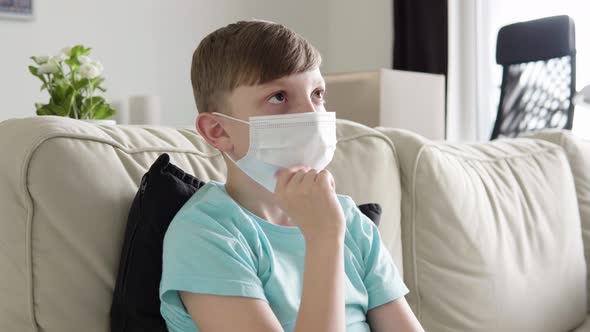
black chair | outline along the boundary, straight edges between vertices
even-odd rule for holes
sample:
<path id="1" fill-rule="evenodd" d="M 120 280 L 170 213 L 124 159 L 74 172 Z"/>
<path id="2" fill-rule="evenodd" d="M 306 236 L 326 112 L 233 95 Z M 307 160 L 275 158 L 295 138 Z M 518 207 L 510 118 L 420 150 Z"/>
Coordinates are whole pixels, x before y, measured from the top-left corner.
<path id="1" fill-rule="evenodd" d="M 500 29 L 497 40 L 496 60 L 503 68 L 500 100 L 496 120 L 491 137 L 492 140 L 501 137 L 515 137 L 522 133 L 534 131 L 545 128 L 558 128 L 571 129 L 573 120 L 573 106 L 572 99 L 575 93 L 575 34 L 574 21 L 568 16 L 554 16 L 505 26 Z"/>

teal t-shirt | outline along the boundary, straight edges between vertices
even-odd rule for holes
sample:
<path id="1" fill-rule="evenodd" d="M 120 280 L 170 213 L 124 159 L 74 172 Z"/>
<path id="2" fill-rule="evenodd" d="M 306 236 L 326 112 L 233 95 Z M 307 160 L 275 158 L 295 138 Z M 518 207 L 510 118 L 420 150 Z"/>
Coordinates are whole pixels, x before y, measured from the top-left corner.
<path id="1" fill-rule="evenodd" d="M 257 298 L 267 302 L 286 332 L 293 331 L 296 320 L 302 293 L 305 244 L 300 228 L 276 225 L 264 220 L 242 207 L 227 194 L 223 183 L 211 181 L 196 192 L 183 206 L 175 216 L 165 235 L 163 254 L 163 271 L 160 284 L 161 314 L 165 319 L 170 332 L 199 331 L 180 299 L 178 291 L 182 290 L 197 293 Z M 345 274 L 345 300 L 346 332 L 370 331 L 366 318 L 367 311 L 405 295 L 408 291 L 389 253 L 381 241 L 380 235 L 374 223 L 361 213 L 349 196 L 337 195 L 347 222 L 344 244 Z"/>

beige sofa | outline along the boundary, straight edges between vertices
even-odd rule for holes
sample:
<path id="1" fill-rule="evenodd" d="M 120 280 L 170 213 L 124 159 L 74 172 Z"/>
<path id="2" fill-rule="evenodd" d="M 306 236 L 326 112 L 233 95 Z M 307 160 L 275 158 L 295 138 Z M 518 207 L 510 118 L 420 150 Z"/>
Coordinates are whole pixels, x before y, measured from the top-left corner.
<path id="1" fill-rule="evenodd" d="M 587 315 L 587 270 L 583 243 L 590 243 L 590 143 L 576 138 L 567 132 L 551 131 L 524 138 L 477 144 L 451 144 L 431 142 L 410 132 L 386 128 L 372 129 L 350 121 L 338 120 L 338 149 L 329 168 L 335 176 L 338 192 L 350 195 L 357 203 L 378 202 L 384 207 L 380 231 L 411 292 L 407 299 L 427 331 L 526 331 L 543 332 L 590 331 L 590 327 L 580 327 Z M 66 118 L 45 116 L 2 121 L 0 128 L 0 331 L 30 332 L 109 331 L 109 310 L 128 209 L 141 177 L 158 155 L 166 151 L 176 165 L 201 178 L 222 180 L 225 169 L 222 158 L 191 128 L 124 126 L 98 126 Z"/>

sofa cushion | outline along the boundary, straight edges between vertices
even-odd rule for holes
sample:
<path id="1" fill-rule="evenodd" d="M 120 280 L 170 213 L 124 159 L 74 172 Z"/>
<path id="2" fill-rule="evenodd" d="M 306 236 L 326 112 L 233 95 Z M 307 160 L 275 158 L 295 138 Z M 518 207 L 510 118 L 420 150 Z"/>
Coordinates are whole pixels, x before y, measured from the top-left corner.
<path id="1" fill-rule="evenodd" d="M 573 332 L 590 332 L 590 316 L 587 316 L 587 317 L 583 324 L 572 331 Z"/>
<path id="2" fill-rule="evenodd" d="M 194 128 L 179 128 L 144 126 L 99 126 L 76 120 L 53 116 L 41 116 L 0 121 L 0 193 L 0 270 L 2 274 L 0 309 L 0 330 L 30 332 L 79 331 L 81 326 L 91 326 L 93 331 L 109 331 L 109 314 L 128 213 L 142 176 L 157 157 L 165 151 L 177 166 L 203 180 L 224 181 L 225 165 L 219 152 L 207 145 Z M 357 204 L 375 202 L 382 206 L 383 212 L 379 229 L 383 240 L 401 271 L 400 209 L 401 199 L 397 162 L 391 141 L 378 131 L 347 121 L 337 121 L 338 146 L 333 161 L 328 167 L 335 177 L 337 192 L 351 196 Z"/>
<path id="3" fill-rule="evenodd" d="M 404 253 L 404 279 L 410 290 L 408 301 L 427 331 L 447 332 L 456 331 L 519 331 L 552 332 L 569 331 L 582 323 L 586 316 L 586 268 L 583 253 L 579 215 L 573 179 L 566 157 L 561 147 L 544 141 L 521 138 L 476 144 L 457 144 L 433 142 L 403 130 L 380 129 L 392 139 L 397 149 L 401 166 L 402 186 L 402 225 Z"/>
<path id="4" fill-rule="evenodd" d="M 551 129 L 535 133 L 529 137 L 545 140 L 559 145 L 563 147 L 567 155 L 574 178 L 582 227 L 582 233 L 585 252 L 586 262 L 590 261 L 590 141 L 575 136 L 571 131 Z M 588 297 L 588 309 L 590 309 L 590 289 L 587 293 Z M 587 276 L 590 277 L 590 264 L 587 263 Z M 588 279 L 587 286 L 590 287 L 590 279 Z"/>

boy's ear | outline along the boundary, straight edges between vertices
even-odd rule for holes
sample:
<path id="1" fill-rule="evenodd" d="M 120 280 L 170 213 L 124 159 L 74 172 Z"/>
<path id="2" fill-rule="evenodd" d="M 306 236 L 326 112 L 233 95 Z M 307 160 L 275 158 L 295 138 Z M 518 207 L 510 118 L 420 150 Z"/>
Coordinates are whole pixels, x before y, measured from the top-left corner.
<path id="1" fill-rule="evenodd" d="M 196 120 L 196 128 L 200 135 L 212 146 L 223 152 L 231 150 L 233 148 L 233 144 L 229 136 L 216 116 L 208 112 L 204 112 L 199 114 Z"/>

